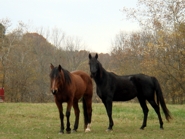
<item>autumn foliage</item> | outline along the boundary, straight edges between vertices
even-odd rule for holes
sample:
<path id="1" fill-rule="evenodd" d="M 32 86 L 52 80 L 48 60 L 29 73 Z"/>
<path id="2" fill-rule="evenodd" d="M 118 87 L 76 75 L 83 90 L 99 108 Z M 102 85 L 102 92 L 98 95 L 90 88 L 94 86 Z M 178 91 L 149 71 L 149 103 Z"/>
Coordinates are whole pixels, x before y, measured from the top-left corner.
<path id="1" fill-rule="evenodd" d="M 138 0 L 138 4 L 136 8 L 123 8 L 123 13 L 126 17 L 127 20 L 133 20 L 139 24 L 141 28 L 139 31 L 130 33 L 122 31 L 116 35 L 114 40 L 112 43 L 112 49 L 109 54 L 99 54 L 99 59 L 106 70 L 115 72 L 117 74 L 124 75 L 142 73 L 157 77 L 161 85 L 166 102 L 171 103 L 185 103 L 185 13 L 185 1 L 177 0 Z M 14 30 L 9 30 L 10 22 L 6 19 L 2 19 L 0 22 L 0 56 L 1 60 L 0 65 L 0 87 L 5 87 L 5 101 L 10 102 L 45 102 L 54 101 L 49 90 L 49 64 L 52 63 L 55 65 L 61 64 L 62 66 L 70 71 L 77 70 L 83 70 L 89 73 L 88 58 L 89 51 L 84 49 L 83 44 L 77 39 L 66 36 L 64 33 L 56 29 L 54 29 L 51 36 L 43 32 L 43 30 L 32 32 L 28 31 L 23 23 L 20 23 Z M 94 91 L 94 101 L 98 102 L 99 100 Z"/>

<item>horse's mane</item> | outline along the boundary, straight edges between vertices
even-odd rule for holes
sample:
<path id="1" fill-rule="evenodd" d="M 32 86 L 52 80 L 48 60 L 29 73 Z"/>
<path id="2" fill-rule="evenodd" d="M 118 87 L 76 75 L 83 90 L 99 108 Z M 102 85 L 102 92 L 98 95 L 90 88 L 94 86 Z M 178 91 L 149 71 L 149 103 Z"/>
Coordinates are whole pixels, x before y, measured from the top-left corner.
<path id="1" fill-rule="evenodd" d="M 97 60 L 98 62 L 100 73 L 100 77 L 104 76 L 103 75 L 103 71 L 106 72 L 107 72 L 103 67 L 101 63 Z"/>
<path id="2" fill-rule="evenodd" d="M 62 69 L 64 76 L 65 82 L 68 84 L 72 83 L 71 82 L 70 72 L 69 71 L 62 68 Z"/>
<path id="3" fill-rule="evenodd" d="M 71 82 L 70 72 L 69 71 L 64 69 L 65 68 L 61 68 L 61 70 L 63 73 L 64 79 L 67 84 L 70 84 Z M 52 71 L 50 75 L 51 78 L 56 78 L 57 77 L 62 78 L 59 70 L 58 67 L 55 67 Z"/>

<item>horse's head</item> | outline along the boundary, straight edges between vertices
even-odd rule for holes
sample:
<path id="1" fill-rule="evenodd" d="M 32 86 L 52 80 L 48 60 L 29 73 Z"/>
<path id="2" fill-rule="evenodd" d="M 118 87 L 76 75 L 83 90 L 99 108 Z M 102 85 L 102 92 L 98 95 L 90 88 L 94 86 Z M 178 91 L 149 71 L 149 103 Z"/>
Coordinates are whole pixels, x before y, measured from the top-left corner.
<path id="1" fill-rule="evenodd" d="M 58 91 L 59 87 L 60 83 L 61 85 L 62 77 L 62 72 L 61 74 L 62 68 L 60 64 L 58 67 L 54 67 L 51 63 L 50 67 L 51 69 L 50 77 L 51 85 L 51 91 L 54 96 Z"/>
<path id="2" fill-rule="evenodd" d="M 51 69 L 50 77 L 51 83 L 51 91 L 53 95 L 54 95 L 59 92 L 59 88 L 61 90 L 62 88 L 71 83 L 70 72 L 62 68 L 60 64 L 58 67 L 54 67 L 51 63 L 50 67 Z"/>
<path id="3" fill-rule="evenodd" d="M 91 76 L 92 78 L 97 76 L 97 75 L 99 72 L 101 77 L 101 71 L 100 67 L 101 65 L 97 59 L 98 59 L 98 54 L 96 53 L 96 54 L 93 58 L 90 53 L 89 55 L 89 63 Z"/>

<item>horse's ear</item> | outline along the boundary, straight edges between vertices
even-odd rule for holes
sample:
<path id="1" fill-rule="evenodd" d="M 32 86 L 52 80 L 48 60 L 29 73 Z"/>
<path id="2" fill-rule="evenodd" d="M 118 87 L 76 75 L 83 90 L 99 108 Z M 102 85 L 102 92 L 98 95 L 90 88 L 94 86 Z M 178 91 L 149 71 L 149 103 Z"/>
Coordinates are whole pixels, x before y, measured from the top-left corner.
<path id="1" fill-rule="evenodd" d="M 62 69 L 61 65 L 59 65 L 58 68 L 59 71 L 63 70 Z"/>
<path id="2" fill-rule="evenodd" d="M 98 54 L 96 52 L 95 58 L 98 59 Z"/>
<path id="3" fill-rule="evenodd" d="M 92 57 L 90 53 L 89 54 L 89 59 L 93 58 Z"/>
<path id="4" fill-rule="evenodd" d="M 54 68 L 54 67 L 52 63 L 50 65 L 51 70 L 52 69 Z"/>

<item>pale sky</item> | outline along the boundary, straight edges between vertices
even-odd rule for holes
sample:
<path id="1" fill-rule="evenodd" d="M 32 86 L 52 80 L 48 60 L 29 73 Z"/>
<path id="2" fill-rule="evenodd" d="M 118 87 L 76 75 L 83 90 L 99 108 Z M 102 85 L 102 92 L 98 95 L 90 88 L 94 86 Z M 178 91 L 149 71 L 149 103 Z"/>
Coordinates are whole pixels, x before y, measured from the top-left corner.
<path id="1" fill-rule="evenodd" d="M 0 0 L 0 19 L 7 18 L 11 20 L 12 24 L 18 25 L 18 21 L 22 21 L 23 23 L 27 23 L 36 28 L 42 27 L 45 28 L 58 28 L 65 32 L 69 36 L 76 37 L 80 39 L 85 45 L 86 50 L 93 52 L 104 53 L 110 52 L 111 48 L 111 44 L 114 39 L 116 35 L 120 33 L 120 31 L 134 31 L 138 29 L 138 25 L 129 21 L 125 19 L 123 14 L 120 10 L 124 7 L 135 7 L 138 0 Z"/>

